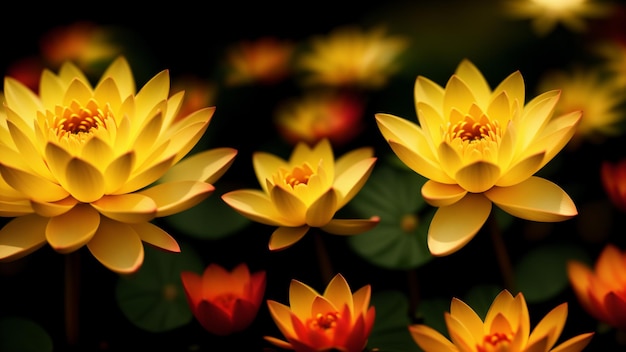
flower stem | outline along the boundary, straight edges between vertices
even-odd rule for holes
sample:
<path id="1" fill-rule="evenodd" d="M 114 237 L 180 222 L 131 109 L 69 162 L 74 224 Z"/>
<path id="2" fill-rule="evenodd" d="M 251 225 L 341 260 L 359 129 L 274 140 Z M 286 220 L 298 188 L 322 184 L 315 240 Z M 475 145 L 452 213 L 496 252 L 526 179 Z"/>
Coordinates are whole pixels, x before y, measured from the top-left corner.
<path id="1" fill-rule="evenodd" d="M 315 239 L 316 251 L 318 259 L 318 262 L 323 282 L 329 283 L 333 276 L 333 270 L 332 265 L 329 254 L 323 239 L 321 233 L 317 232 L 315 234 Z"/>
<path id="2" fill-rule="evenodd" d="M 502 233 L 493 212 L 489 216 L 489 220 L 490 232 L 496 256 L 503 279 L 505 288 L 511 292 L 514 292 L 515 286 L 514 272 L 512 263 L 505 244 L 502 237 Z"/>
<path id="3" fill-rule="evenodd" d="M 80 260 L 80 254 L 77 250 L 66 255 L 65 262 L 65 318 L 66 340 L 69 347 L 75 347 L 78 345 L 79 331 L 79 296 Z"/>

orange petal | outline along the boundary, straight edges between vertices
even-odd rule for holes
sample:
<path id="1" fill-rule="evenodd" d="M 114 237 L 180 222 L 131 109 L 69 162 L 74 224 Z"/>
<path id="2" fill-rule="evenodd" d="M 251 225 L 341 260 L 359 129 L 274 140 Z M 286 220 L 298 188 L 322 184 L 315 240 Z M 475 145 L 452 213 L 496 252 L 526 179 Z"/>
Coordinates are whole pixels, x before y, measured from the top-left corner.
<path id="1" fill-rule="evenodd" d="M 560 344 L 556 347 L 549 351 L 554 352 L 568 352 L 583 351 L 591 341 L 591 340 L 595 333 L 591 332 L 589 333 L 584 333 L 569 339 L 566 341 Z"/>
<path id="2" fill-rule="evenodd" d="M 136 272 L 140 267 L 144 259 L 144 249 L 140 237 L 132 226 L 102 217 L 100 225 L 94 236 L 87 246 L 94 257 L 106 267 L 115 272 L 122 274 L 126 274 Z"/>
<path id="3" fill-rule="evenodd" d="M 101 217 L 97 211 L 88 205 L 81 204 L 72 208 L 70 211 L 58 216 L 51 218 L 45 231 L 48 243 L 58 252 L 65 254 L 72 252 L 80 248 L 91 240 L 99 226 Z"/>
<path id="4" fill-rule="evenodd" d="M 457 352 L 459 349 L 440 333 L 436 330 L 426 325 L 417 324 L 408 326 L 408 329 L 415 343 L 425 351 L 450 352 Z"/>
<path id="5" fill-rule="evenodd" d="M 300 240 L 307 233 L 310 228 L 309 226 L 291 227 L 284 227 L 280 226 L 273 233 L 270 238 L 269 245 L 269 249 L 272 251 L 276 251 L 285 249 L 291 246 Z"/>
<path id="6" fill-rule="evenodd" d="M 0 231 L 0 261 L 12 261 L 23 257 L 42 247 L 46 243 L 45 230 L 49 219 L 34 214 L 17 217 L 8 222 Z"/>
<path id="7" fill-rule="evenodd" d="M 34 200 L 31 203 L 33 210 L 38 214 L 44 217 L 53 217 L 61 215 L 67 212 L 73 208 L 79 202 L 71 196 L 55 202 L 38 202 Z"/>

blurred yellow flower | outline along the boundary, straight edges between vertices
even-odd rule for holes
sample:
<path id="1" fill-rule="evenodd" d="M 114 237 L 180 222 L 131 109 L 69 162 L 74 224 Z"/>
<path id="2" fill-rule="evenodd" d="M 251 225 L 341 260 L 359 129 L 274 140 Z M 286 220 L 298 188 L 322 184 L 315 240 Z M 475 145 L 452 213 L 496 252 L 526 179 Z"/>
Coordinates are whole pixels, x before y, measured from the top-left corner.
<path id="1" fill-rule="evenodd" d="M 596 261 L 593 269 L 586 264 L 576 260 L 572 260 L 567 263 L 567 274 L 573 290 L 583 308 L 597 320 L 620 330 L 626 331 L 626 251 L 621 250 L 615 244 L 607 244 L 602 251 Z"/>
<path id="2" fill-rule="evenodd" d="M 334 146 L 343 146 L 363 131 L 364 127 L 363 121 L 364 101 L 353 95 L 348 94 L 325 92 L 312 92 L 302 98 L 289 100 L 278 106 L 275 115 L 275 121 L 278 130 L 286 141 L 293 145 L 302 141 L 312 145 L 327 137 Z"/>
<path id="3" fill-rule="evenodd" d="M 312 147 L 303 142 L 296 144 L 288 161 L 267 152 L 256 152 L 253 156 L 253 167 L 262 190 L 252 189 L 234 190 L 222 195 L 222 199 L 235 210 L 247 218 L 260 223 L 278 227 L 273 233 L 269 242 L 270 251 L 284 249 L 296 243 L 313 227 L 319 228 L 328 233 L 340 235 L 351 235 L 361 233 L 374 227 L 379 222 L 379 218 L 365 219 L 333 219 L 335 213 L 350 201 L 362 187 L 371 173 L 376 160 L 372 148 L 364 147 L 354 150 L 335 160 L 332 148 L 328 139 L 324 139 Z"/>
<path id="4" fill-rule="evenodd" d="M 429 204 L 438 207 L 429 227 L 428 246 L 433 255 L 448 255 L 460 249 L 472 239 L 486 221 L 492 209 L 492 202 L 511 215 L 528 220 L 548 222 L 563 221 L 578 214 L 572 199 L 557 185 L 545 179 L 533 175 L 554 157 L 570 140 L 581 117 L 581 112 L 577 111 L 552 119 L 552 113 L 560 95 L 559 91 L 549 91 L 538 96 L 525 105 L 525 86 L 520 71 L 512 73 L 492 91 L 482 74 L 469 60 L 463 60 L 444 88 L 422 76 L 417 77 L 414 93 L 419 125 L 401 117 L 380 113 L 375 115 L 380 131 L 398 157 L 411 169 L 428 179 L 422 188 L 422 195 Z"/>
<path id="5" fill-rule="evenodd" d="M 323 294 L 319 293 L 300 281 L 292 280 L 289 289 L 289 297 L 290 307 L 272 300 L 267 301 L 270 313 L 277 326 L 287 341 L 268 336 L 263 337 L 269 342 L 281 348 L 302 352 L 328 351 L 361 352 L 365 349 L 375 318 L 375 308 L 370 306 L 371 286 L 367 285 L 352 293 L 348 284 L 342 274 L 337 274 L 329 283 Z"/>
<path id="6" fill-rule="evenodd" d="M 594 47 L 594 51 L 603 61 L 599 66 L 609 72 L 612 78 L 619 87 L 626 88 L 626 43 L 620 40 L 612 40 L 610 41 L 605 41 L 598 44 Z"/>
<path id="7" fill-rule="evenodd" d="M 47 243 L 55 250 L 66 255 L 86 245 L 94 257 L 110 270 L 121 273 L 135 272 L 143 264 L 144 252 L 142 241 L 168 251 L 180 252 L 178 244 L 169 234 L 150 222 L 153 218 L 166 216 L 188 209 L 203 200 L 214 191 L 213 183 L 228 169 L 236 154 L 236 149 L 224 148 L 204 151 L 183 160 L 205 131 L 214 113 L 215 107 L 204 108 L 176 122 L 176 114 L 183 100 L 183 92 L 168 97 L 170 80 L 168 70 L 154 76 L 137 94 L 133 76 L 125 57 L 120 57 L 109 66 L 94 88 L 77 67 L 68 62 L 62 66 L 58 75 L 47 70 L 42 73 L 39 97 L 15 79 L 6 78 L 4 83 L 5 109 L 0 116 L 0 150 L 3 157 L 0 163 L 0 216 L 15 217 L 0 230 L 0 260 L 13 260 L 27 255 Z"/>
<path id="8" fill-rule="evenodd" d="M 583 140 L 595 143 L 602 143 L 606 137 L 618 136 L 622 131 L 621 123 L 624 118 L 624 111 L 619 109 L 625 100 L 624 91 L 610 78 L 604 79 L 602 71 L 596 68 L 577 68 L 569 72 L 563 71 L 550 71 L 542 76 L 538 86 L 540 92 L 557 89 L 561 89 L 561 95 L 558 103 L 555 108 L 554 114 L 559 115 L 575 111 L 583 111 L 584 113 L 570 144 L 571 147 L 578 147 Z"/>
<path id="9" fill-rule="evenodd" d="M 536 34 L 544 36 L 550 32 L 560 23 L 571 30 L 580 32 L 586 30 L 586 24 L 584 20 L 587 17 L 594 18 L 603 17 L 609 14 L 610 6 L 605 3 L 592 0 L 510 0 L 506 3 L 509 14 L 516 17 L 526 19 L 531 19 L 531 25 Z"/>
<path id="10" fill-rule="evenodd" d="M 228 50 L 226 55 L 227 73 L 225 79 L 226 84 L 232 86 L 237 86 L 255 83 L 268 84 L 276 83 L 288 76 L 291 72 L 291 61 L 295 46 L 292 42 L 279 40 L 273 37 L 263 37 L 254 41 L 243 41 L 238 43 L 234 43 Z"/>
<path id="11" fill-rule="evenodd" d="M 380 27 L 368 30 L 362 30 L 356 27 L 338 27 L 327 36 L 317 36 L 310 39 L 310 47 L 296 58 L 296 69 L 304 73 L 303 83 L 307 85 L 352 86 L 367 88 L 380 88 L 386 84 L 390 76 L 398 71 L 399 67 L 398 59 L 408 45 L 407 38 L 396 36 L 389 36 L 384 28 Z"/>
<path id="12" fill-rule="evenodd" d="M 499 351 L 504 352 L 529 352 L 533 351 L 549 352 L 578 352 L 583 350 L 589 343 L 594 334 L 593 332 L 581 334 L 566 341 L 553 348 L 563 330 L 567 316 L 568 303 L 563 303 L 552 310 L 531 330 L 529 311 L 523 293 L 518 293 L 514 298 L 508 290 L 503 290 L 493 301 L 484 320 L 470 307 L 466 303 L 454 297 L 451 302 L 450 311 L 444 313 L 450 340 L 436 330 L 426 325 L 416 324 L 409 326 L 409 332 L 416 343 L 426 352 L 456 352 L 460 351 L 473 352 Z"/>

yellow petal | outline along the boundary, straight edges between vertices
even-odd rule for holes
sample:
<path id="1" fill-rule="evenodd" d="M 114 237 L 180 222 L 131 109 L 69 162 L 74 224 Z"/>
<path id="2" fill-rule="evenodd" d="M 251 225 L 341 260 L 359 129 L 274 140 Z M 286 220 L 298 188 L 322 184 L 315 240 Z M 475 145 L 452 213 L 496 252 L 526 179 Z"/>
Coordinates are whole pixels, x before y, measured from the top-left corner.
<path id="1" fill-rule="evenodd" d="M 114 156 L 113 149 L 105 142 L 101 138 L 93 137 L 86 142 L 82 147 L 80 157 L 84 160 L 89 160 L 94 162 L 94 166 L 96 166 L 102 173 L 112 160 Z"/>
<path id="2" fill-rule="evenodd" d="M 279 226 L 288 222 L 277 210 L 266 194 L 258 190 L 248 189 L 243 189 L 225 193 L 221 197 L 223 201 L 240 214 L 254 221 L 268 225 Z"/>
<path id="3" fill-rule="evenodd" d="M 350 311 L 354 313 L 354 306 L 352 293 L 349 285 L 343 276 L 339 272 L 331 279 L 323 293 L 323 296 L 335 306 L 333 307 L 339 308 L 347 305 Z"/>
<path id="4" fill-rule="evenodd" d="M 571 198 L 557 185 L 545 179 L 534 176 L 514 186 L 506 187 L 495 187 L 484 193 L 486 197 L 503 210 L 512 215 L 527 220 L 549 222 L 563 221 L 577 215 L 577 209 Z"/>
<path id="5" fill-rule="evenodd" d="M 440 110 L 440 105 L 436 107 L 420 102 L 416 104 L 419 124 L 426 137 L 426 141 L 430 144 L 426 145 L 422 145 L 417 147 L 420 152 L 431 153 L 430 145 L 437 146 L 442 142 L 442 127 L 447 125 L 447 119 L 444 119 Z M 434 156 L 429 156 L 429 158 L 434 158 Z"/>
<path id="6" fill-rule="evenodd" d="M 333 184 L 333 187 L 338 194 L 336 208 L 334 209 L 340 209 L 352 199 L 361 189 L 368 179 L 378 158 L 372 157 L 355 162 L 351 167 L 347 168 L 341 173 L 337 174 L 336 178 Z"/>
<path id="7" fill-rule="evenodd" d="M 215 190 L 214 186 L 208 183 L 196 181 L 179 181 L 175 182 L 162 183 L 136 193 L 152 198 L 151 199 L 156 203 L 157 209 L 156 217 L 162 217 L 171 215 L 188 209 L 196 205 L 208 197 Z"/>
<path id="8" fill-rule="evenodd" d="M 71 197 L 66 198 L 55 202 L 43 202 L 31 201 L 32 207 L 35 212 L 39 215 L 45 217 L 53 217 L 61 215 L 67 212 L 73 208 L 78 202 L 75 198 Z"/>
<path id="9" fill-rule="evenodd" d="M 118 157 L 108 165 L 104 171 L 105 189 L 105 194 L 113 194 L 119 190 L 127 181 L 131 173 L 135 160 L 135 152 L 128 152 Z"/>
<path id="10" fill-rule="evenodd" d="M 118 89 L 117 84 L 111 77 L 106 77 L 95 87 L 93 95 L 95 100 L 101 102 L 106 102 L 106 104 L 110 106 L 113 111 L 117 111 L 121 108 L 122 104 L 122 98 Z"/>
<path id="11" fill-rule="evenodd" d="M 294 224 L 291 226 L 300 226 L 306 224 L 306 215 L 307 207 L 305 203 L 293 194 L 278 186 L 271 189 L 270 193 L 271 199 L 278 213 L 283 214 L 284 217 L 289 220 L 289 224 Z"/>
<path id="12" fill-rule="evenodd" d="M 548 125 L 542 132 L 541 137 L 536 139 L 533 143 L 533 147 L 541 147 L 545 151 L 546 155 L 541 166 L 542 167 L 554 157 L 568 143 L 576 131 L 576 128 L 580 122 L 582 117 L 582 111 L 574 111 L 574 112 L 552 119 Z"/>
<path id="13" fill-rule="evenodd" d="M 51 176 L 48 168 L 37 147 L 33 143 L 33 136 L 29 137 L 26 132 L 29 131 L 33 132 L 31 127 L 27 127 L 27 129 L 21 129 L 15 125 L 12 121 L 6 121 L 9 131 L 21 158 L 28 162 L 28 167 L 34 171 L 34 173 L 41 175 L 51 180 Z"/>
<path id="14" fill-rule="evenodd" d="M 585 333 L 571 338 L 555 347 L 551 352 L 576 352 L 583 351 L 591 341 L 591 340 L 595 333 L 591 332 L 589 333 Z"/>
<path id="15" fill-rule="evenodd" d="M 532 176 L 532 175 L 538 171 L 543 162 L 545 154 L 543 152 L 529 156 L 517 163 L 511 168 L 504 173 L 496 183 L 497 186 L 502 187 L 512 186 L 525 180 Z"/>
<path id="16" fill-rule="evenodd" d="M 281 168 L 288 168 L 288 163 L 284 160 L 272 154 L 264 152 L 255 152 L 252 157 L 253 165 L 254 170 L 258 181 L 262 188 L 263 188 L 264 192 L 269 193 L 266 179 L 272 180 L 272 175 L 277 172 Z"/>
<path id="17" fill-rule="evenodd" d="M 541 131 L 551 116 L 555 106 L 559 99 L 560 93 L 559 91 L 551 91 L 542 94 L 536 97 L 526 104 L 520 120 L 515 122 L 519 124 L 517 129 L 521 145 L 519 147 L 523 149 L 527 148 L 533 141 L 536 136 L 537 131 Z"/>
<path id="18" fill-rule="evenodd" d="M 444 317 L 446 325 L 448 328 L 448 333 L 452 341 L 459 351 L 474 351 L 477 344 L 483 340 L 477 340 L 467 328 L 463 321 L 461 321 L 447 312 L 444 312 Z"/>
<path id="19" fill-rule="evenodd" d="M 170 79 L 168 70 L 163 70 L 149 80 L 140 90 L 135 97 L 137 109 L 136 114 L 138 116 L 149 116 L 151 111 L 152 107 L 163 101 L 167 100 L 169 94 L 170 84 Z M 138 122 L 144 122 L 143 120 Z"/>
<path id="20" fill-rule="evenodd" d="M 441 86 L 434 82 L 430 79 L 422 76 L 418 76 L 415 82 L 414 87 L 414 98 L 416 105 L 423 102 L 424 103 L 431 106 L 440 108 L 443 107 L 443 102 L 444 90 Z M 416 106 L 416 111 L 420 110 Z"/>
<path id="21" fill-rule="evenodd" d="M 389 144 L 392 149 L 401 161 L 414 171 L 426 178 L 442 183 L 455 183 L 457 182 L 444 171 L 441 168 L 438 161 L 433 161 L 425 158 L 421 155 L 401 144 L 390 141 Z"/>
<path id="22" fill-rule="evenodd" d="M 436 212 L 431 222 L 428 233 L 428 246 L 431 253 L 435 256 L 445 256 L 457 251 L 470 241 L 482 227 L 491 212 L 491 202 L 481 195 L 475 194 L 467 194 L 464 198 L 450 206 L 440 207 Z"/>
<path id="23" fill-rule="evenodd" d="M 524 82 L 523 77 L 519 70 L 512 73 L 499 84 L 493 91 L 492 96 L 497 98 L 502 92 L 506 92 L 507 97 L 509 102 L 513 104 L 516 100 L 521 107 L 525 102 L 525 86 Z M 496 117 L 499 115 L 493 115 L 492 116 L 490 112 L 490 116 Z"/>
<path id="24" fill-rule="evenodd" d="M 45 230 L 49 219 L 34 214 L 17 217 L 8 222 L 0 231 L 0 261 L 12 261 L 23 257 L 33 252 L 46 244 Z"/>
<path id="25" fill-rule="evenodd" d="M 114 220 L 126 223 L 136 223 L 149 221 L 153 219 L 157 211 L 157 206 L 154 200 L 148 196 L 136 193 L 116 195 L 106 195 L 98 200 L 91 203 L 91 206 L 104 215 Z"/>
<path id="26" fill-rule="evenodd" d="M 36 95 L 22 83 L 17 80 L 7 76 L 4 81 L 4 98 L 8 107 L 9 105 L 15 113 L 15 116 L 20 118 L 21 122 L 16 122 L 20 128 L 26 123 L 23 119 L 31 119 L 36 115 L 36 111 L 42 111 L 44 108 L 38 96 Z M 31 130 L 32 121 L 30 121 L 25 125 L 29 127 L 23 131 Z"/>
<path id="27" fill-rule="evenodd" d="M 468 305 L 462 301 L 457 298 L 453 298 L 451 302 L 450 309 L 450 314 L 456 319 L 463 323 L 465 327 L 474 338 L 475 340 L 479 341 L 483 338 L 485 331 L 484 333 L 483 321 L 479 315 Z"/>
<path id="28" fill-rule="evenodd" d="M 458 110 L 463 113 L 469 111 L 470 107 L 477 102 L 478 97 L 474 97 L 474 93 L 469 86 L 471 83 L 466 83 L 458 75 L 453 75 L 446 84 L 444 95 L 443 116 L 449 116 L 451 111 L 454 109 Z M 485 98 L 484 103 L 481 107 L 486 107 L 487 102 Z"/>
<path id="29" fill-rule="evenodd" d="M 128 181 L 115 193 L 117 194 L 130 193 L 142 188 L 154 182 L 165 174 L 170 168 L 174 159 L 175 155 L 170 155 L 169 157 L 153 165 L 146 169 L 142 169 L 136 174 L 132 175 Z"/>
<path id="30" fill-rule="evenodd" d="M 492 188 L 500 176 L 500 167 L 491 163 L 481 161 L 470 164 L 458 170 L 455 176 L 455 178 L 461 187 L 473 193 L 480 193 Z"/>
<path id="31" fill-rule="evenodd" d="M 28 200 L 22 199 L 11 201 L 13 200 L 5 201 L 0 201 L 0 216 L 7 217 L 17 217 L 26 215 L 31 214 L 35 211 L 33 208 L 32 203 Z"/>
<path id="32" fill-rule="evenodd" d="M 129 225 L 134 229 L 141 239 L 141 240 L 154 246 L 160 249 L 176 253 L 180 252 L 180 248 L 176 240 L 165 231 L 157 226 L 149 222 L 145 222 L 141 223 L 134 223 Z"/>
<path id="33" fill-rule="evenodd" d="M 66 170 L 66 179 L 67 183 L 63 186 L 72 194 L 73 197 L 82 202 L 89 203 L 101 198 L 104 194 L 105 186 L 105 181 L 101 172 L 91 164 L 78 158 L 74 158 L 69 161 Z"/>
<path id="34" fill-rule="evenodd" d="M 418 324 L 413 325 L 409 325 L 408 328 L 412 338 L 415 342 L 420 347 L 425 351 L 450 352 L 457 352 L 458 348 L 453 345 L 449 340 L 436 330 L 426 325 Z"/>
<path id="35" fill-rule="evenodd" d="M 334 190 L 330 189 L 314 202 L 306 211 L 306 224 L 311 227 L 320 227 L 326 225 L 333 217 L 337 208 L 337 196 Z"/>
<path id="36" fill-rule="evenodd" d="M 406 119 L 392 115 L 379 113 L 375 115 L 378 128 L 386 141 L 401 144 L 415 153 L 418 153 L 422 155 L 432 163 L 435 163 L 436 158 L 432 150 L 427 136 L 422 128 L 414 123 Z"/>
<path id="37" fill-rule="evenodd" d="M 66 198 L 69 194 L 67 190 L 57 184 L 36 175 L 31 174 L 23 170 L 17 169 L 1 164 L 0 165 L 0 171 L 4 180 L 11 186 L 28 198 L 44 202 L 54 202 Z"/>
<path id="38" fill-rule="evenodd" d="M 272 251 L 276 251 L 285 249 L 291 246 L 300 240 L 307 233 L 310 228 L 309 226 L 302 226 L 298 227 L 278 227 L 272 234 L 270 238 L 269 245 L 269 249 Z"/>
<path id="39" fill-rule="evenodd" d="M 447 184 L 439 183 L 428 179 L 421 188 L 421 193 L 426 202 L 433 206 L 437 207 L 448 206 L 453 204 L 462 199 L 468 192 L 457 184 Z"/>
<path id="40" fill-rule="evenodd" d="M 94 236 L 87 246 L 94 257 L 107 268 L 115 272 L 122 274 L 132 273 L 138 270 L 144 259 L 144 249 L 140 237 L 132 226 L 102 217 L 100 225 Z"/>
<path id="41" fill-rule="evenodd" d="M 471 90 L 480 107 L 485 107 L 491 95 L 491 90 L 488 83 L 478 68 L 468 59 L 463 59 L 456 68 L 455 73 Z"/>
<path id="42" fill-rule="evenodd" d="M 237 153 L 237 150 L 230 148 L 218 148 L 210 150 L 204 151 L 193 155 L 182 160 L 171 168 L 158 182 L 166 182 L 187 180 L 200 181 L 212 184 L 216 182 L 228 169 L 232 164 Z"/>
<path id="43" fill-rule="evenodd" d="M 100 79 L 99 84 L 103 81 L 108 77 L 114 78 L 113 80 L 117 85 L 120 91 L 120 96 L 124 99 L 129 96 L 136 93 L 136 89 L 135 82 L 133 75 L 128 62 L 125 57 L 121 56 L 117 58 L 108 66 Z"/>
<path id="44" fill-rule="evenodd" d="M 567 312 L 568 308 L 567 303 L 562 303 L 550 311 L 535 327 L 530 335 L 528 344 L 532 344 L 543 336 L 548 336 L 547 343 L 549 347 L 553 346 L 559 338 L 564 327 L 567 316 Z"/>
<path id="45" fill-rule="evenodd" d="M 333 219 L 326 225 L 321 227 L 321 230 L 331 234 L 338 235 L 354 235 L 362 233 L 370 230 L 380 223 L 380 217 L 373 217 L 369 219 Z"/>
<path id="46" fill-rule="evenodd" d="M 280 303 L 273 300 L 268 300 L 267 302 L 268 310 L 270 314 L 276 325 L 283 335 L 287 337 L 291 337 L 295 336 L 295 331 L 293 330 L 293 326 L 291 322 L 291 311 L 290 307 Z"/>
<path id="47" fill-rule="evenodd" d="M 293 314 L 304 321 L 311 317 L 311 307 L 316 298 L 321 295 L 314 289 L 298 280 L 292 279 L 289 288 L 289 296 L 290 308 Z"/>
<path id="48" fill-rule="evenodd" d="M 69 211 L 59 216 L 51 218 L 45 231 L 47 240 L 51 247 L 57 251 L 64 254 L 72 252 L 78 249 L 91 240 L 99 226 L 101 217 L 99 213 L 88 205 L 81 204 L 76 206 Z"/>

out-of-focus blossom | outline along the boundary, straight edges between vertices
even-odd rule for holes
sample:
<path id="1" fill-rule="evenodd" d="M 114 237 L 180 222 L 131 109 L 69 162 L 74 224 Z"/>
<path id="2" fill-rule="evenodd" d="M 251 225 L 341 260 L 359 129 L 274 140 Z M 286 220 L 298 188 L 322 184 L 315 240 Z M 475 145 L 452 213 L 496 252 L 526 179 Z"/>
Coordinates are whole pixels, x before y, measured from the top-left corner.
<path id="1" fill-rule="evenodd" d="M 245 330 L 255 319 L 263 299 L 266 285 L 266 271 L 259 271 L 251 274 L 246 263 L 241 263 L 230 271 L 217 264 L 211 264 L 207 266 L 202 275 L 193 272 L 185 271 L 181 273 L 181 278 L 189 305 L 196 320 L 208 331 L 217 335 L 227 335 Z"/>
<path id="2" fill-rule="evenodd" d="M 170 80 L 167 69 L 156 75 L 137 93 L 133 76 L 126 58 L 120 57 L 108 67 L 94 88 L 83 73 L 70 62 L 64 63 L 57 75 L 47 70 L 41 75 L 40 95 L 35 94 L 18 81 L 9 77 L 4 81 L 5 109 L 0 116 L 0 151 L 3 156 L 0 165 L 0 215 L 14 218 L 0 230 L 0 260 L 8 261 L 22 257 L 47 244 L 62 254 L 73 252 L 86 245 L 94 257 L 110 270 L 121 273 L 135 272 L 144 262 L 144 242 L 168 251 L 179 252 L 179 245 L 169 234 L 150 222 L 156 217 L 163 217 L 188 209 L 208 197 L 214 190 L 213 183 L 229 168 L 237 152 L 229 147 L 208 150 L 183 159 L 205 132 L 216 107 L 201 109 L 177 122 L 176 115 L 184 97 L 182 92 L 169 97 Z"/>
<path id="3" fill-rule="evenodd" d="M 226 84 L 232 86 L 238 86 L 256 83 L 265 84 L 272 84 L 281 81 L 291 73 L 291 61 L 295 46 L 291 41 L 282 41 L 273 37 L 263 37 L 254 41 L 245 41 L 233 44 L 229 49 L 226 55 L 227 72 L 225 79 Z"/>
<path id="4" fill-rule="evenodd" d="M 235 210 L 247 218 L 260 223 L 278 227 L 273 233 L 269 242 L 269 250 L 278 250 L 287 248 L 299 241 L 312 227 L 319 228 L 328 233 L 339 235 L 351 235 L 361 233 L 374 227 L 380 220 L 376 217 L 369 219 L 333 219 L 335 213 L 350 201 L 362 187 L 371 173 L 376 160 L 371 147 L 363 147 L 349 152 L 336 160 L 329 139 L 324 139 L 312 147 L 303 142 L 297 144 L 288 160 L 266 152 L 254 152 L 253 157 L 253 165 L 261 190 L 253 189 L 246 189 L 231 191 L 222 195 L 222 199 Z"/>
<path id="5" fill-rule="evenodd" d="M 38 92 L 40 76 L 45 66 L 42 59 L 37 56 L 31 56 L 19 60 L 10 64 L 7 68 L 6 76 L 14 78 L 36 93 Z"/>
<path id="6" fill-rule="evenodd" d="M 409 44 L 406 37 L 388 35 L 386 29 L 379 27 L 368 30 L 363 30 L 356 27 L 339 27 L 326 36 L 316 36 L 311 38 L 309 50 L 302 53 L 296 60 L 296 68 L 304 74 L 303 81 L 305 85 L 345 86 L 369 88 L 380 88 L 386 84 L 390 76 L 400 70 L 399 58 Z"/>
<path id="7" fill-rule="evenodd" d="M 271 300 L 267 301 L 270 313 L 277 326 L 287 341 L 268 336 L 263 337 L 268 341 L 281 348 L 303 352 L 329 351 L 362 352 L 366 346 L 375 318 L 375 307 L 370 306 L 371 286 L 367 285 L 352 293 L 349 285 L 341 274 L 337 274 L 330 282 L 322 294 L 300 281 L 292 280 L 289 289 L 289 306 Z"/>
<path id="8" fill-rule="evenodd" d="M 186 76 L 177 77 L 172 83 L 172 92 L 176 93 L 182 91 L 185 95 L 185 99 L 182 104 L 176 118 L 181 119 L 194 112 L 204 107 L 215 105 L 217 90 L 216 86 L 210 82 L 191 75 L 184 75 Z"/>
<path id="9" fill-rule="evenodd" d="M 608 72 L 617 85 L 623 89 L 626 88 L 626 42 L 614 41 L 604 41 L 595 46 L 595 52 L 604 62 L 598 66 L 602 68 Z"/>
<path id="10" fill-rule="evenodd" d="M 621 211 L 626 213 L 626 158 L 615 162 L 605 160 L 602 162 L 600 172 L 602 185 L 612 204 Z"/>
<path id="11" fill-rule="evenodd" d="M 55 68 L 59 66 L 66 61 L 70 61 L 77 65 L 83 71 L 91 73 L 91 69 L 98 65 L 110 62 L 122 53 L 122 48 L 113 37 L 113 31 L 111 27 L 106 27 L 87 21 L 80 21 L 68 25 L 60 26 L 54 28 L 45 33 L 40 40 L 40 50 L 45 63 Z"/>
<path id="12" fill-rule="evenodd" d="M 527 220 L 547 222 L 563 221 L 578 214 L 572 199 L 557 185 L 541 177 L 533 176 L 561 150 L 571 138 L 581 117 L 581 112 L 577 111 L 552 119 L 552 114 L 560 95 L 560 91 L 549 91 L 534 98 L 525 105 L 525 87 L 521 73 L 517 71 L 511 74 L 492 91 L 482 74 L 469 60 L 463 60 L 444 88 L 422 76 L 417 77 L 414 94 L 419 125 L 400 117 L 380 113 L 375 116 L 380 131 L 398 157 L 415 172 L 429 179 L 421 189 L 422 195 L 428 203 L 438 208 L 430 224 L 428 235 L 428 245 L 432 255 L 448 255 L 460 249 L 471 240 L 487 220 L 494 203 L 509 214 Z"/>
<path id="13" fill-rule="evenodd" d="M 593 269 L 586 264 L 575 260 L 570 260 L 567 264 L 567 274 L 572 287 L 582 307 L 592 316 L 599 321 L 621 330 L 626 330 L 626 251 L 621 250 L 613 244 L 607 244 L 602 251 L 596 261 Z"/>
<path id="14" fill-rule="evenodd" d="M 531 20 L 531 25 L 536 34 L 543 36 L 551 32 L 560 23 L 571 30 L 579 32 L 586 30 L 587 26 L 585 20 L 589 18 L 601 18 L 610 14 L 611 7 L 605 3 L 594 0 L 508 0 L 506 9 L 510 15 L 519 18 Z"/>
<path id="15" fill-rule="evenodd" d="M 286 141 L 294 145 L 301 141 L 312 145 L 325 138 L 329 139 L 333 145 L 338 146 L 344 145 L 358 135 L 364 129 L 363 120 L 364 102 L 360 99 L 353 95 L 338 93 L 326 93 L 313 92 L 300 99 L 289 100 L 278 107 L 275 114 L 275 120 L 278 130 Z"/>
<path id="16" fill-rule="evenodd" d="M 562 332 L 566 321 L 568 308 L 567 303 L 562 303 L 552 310 L 531 330 L 529 312 L 523 293 L 518 293 L 514 298 L 508 290 L 503 290 L 493 301 L 483 321 L 479 315 L 469 306 L 458 298 L 453 298 L 451 302 L 450 311 L 444 313 L 450 340 L 436 330 L 424 324 L 409 325 L 409 331 L 415 342 L 426 352 L 446 352 L 469 351 L 475 352 L 502 351 L 531 352 L 529 351 L 577 352 L 581 351 L 591 342 L 594 332 L 580 334 L 554 347 Z"/>
<path id="17" fill-rule="evenodd" d="M 603 77 L 602 71 L 596 68 L 583 69 L 578 67 L 570 72 L 562 71 L 550 71 L 543 76 L 538 84 L 538 90 L 542 92 L 550 90 L 561 89 L 561 96 L 553 114 L 559 115 L 576 111 L 583 111 L 584 113 L 569 146 L 574 148 L 578 146 L 583 140 L 598 143 L 602 142 L 608 137 L 619 135 L 622 131 L 620 124 L 624 118 L 624 111 L 620 109 L 620 105 L 624 103 L 626 97 L 622 88 L 616 85 L 614 81 Z"/>

